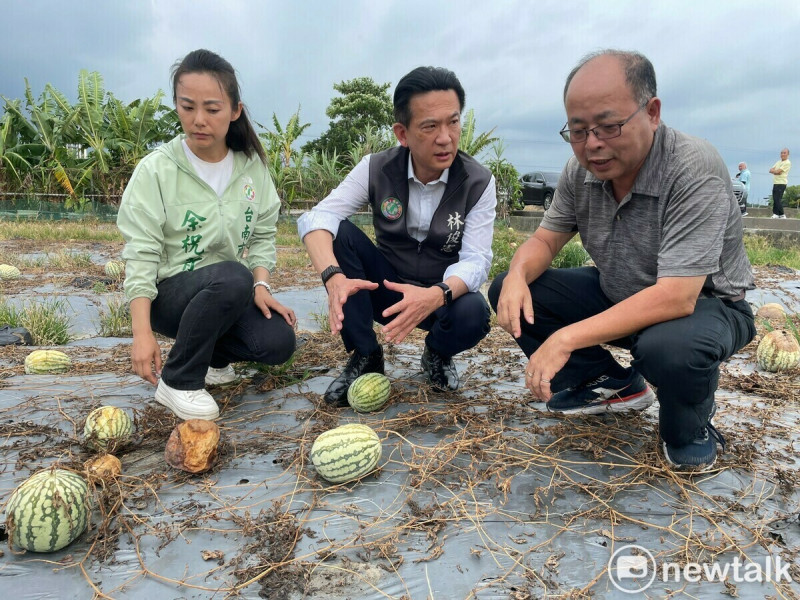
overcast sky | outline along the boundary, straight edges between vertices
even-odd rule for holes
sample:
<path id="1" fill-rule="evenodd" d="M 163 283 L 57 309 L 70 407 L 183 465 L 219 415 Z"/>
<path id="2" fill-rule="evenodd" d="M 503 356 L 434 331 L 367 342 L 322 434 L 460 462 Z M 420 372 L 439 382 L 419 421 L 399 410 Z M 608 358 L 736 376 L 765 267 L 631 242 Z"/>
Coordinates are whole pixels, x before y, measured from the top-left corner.
<path id="1" fill-rule="evenodd" d="M 655 64 L 663 120 L 670 126 L 713 142 L 733 175 L 740 160 L 746 161 L 754 177 L 750 197 L 761 198 L 771 191 L 770 169 L 782 147 L 790 147 L 795 164 L 788 184 L 800 184 L 800 4 L 794 0 L 773 4 L 732 0 L 647 1 L 493 0 L 316 0 L 312 1 L 200 0 L 103 1 L 68 0 L 4 0 L 0 25 L 0 95 L 23 99 L 25 77 L 37 98 L 48 82 L 74 100 L 80 69 L 100 72 L 107 90 L 125 102 L 154 95 L 159 88 L 171 96 L 169 70 L 174 61 L 194 49 L 204 47 L 223 55 L 238 71 L 244 100 L 254 120 L 269 125 L 273 111 L 283 124 L 300 105 L 302 121 L 311 123 L 300 143 L 319 136 L 327 127 L 326 107 L 335 93 L 332 84 L 364 75 L 393 87 L 402 75 L 419 65 L 445 66 L 456 73 L 467 91 L 467 109 L 474 108 L 479 131 L 492 129 L 505 143 L 505 156 L 522 172 L 539 168 L 560 171 L 572 151 L 556 134 L 566 120 L 560 93 L 567 73 L 585 53 L 608 47 L 639 50 Z"/>

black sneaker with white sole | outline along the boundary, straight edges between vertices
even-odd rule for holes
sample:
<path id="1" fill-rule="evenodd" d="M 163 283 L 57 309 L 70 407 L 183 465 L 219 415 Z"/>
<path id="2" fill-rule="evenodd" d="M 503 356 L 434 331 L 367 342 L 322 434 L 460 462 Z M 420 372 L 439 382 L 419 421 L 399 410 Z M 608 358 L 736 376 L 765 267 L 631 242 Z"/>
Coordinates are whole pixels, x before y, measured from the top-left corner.
<path id="1" fill-rule="evenodd" d="M 618 379 L 603 375 L 574 387 L 568 388 L 554 394 L 547 403 L 547 410 L 554 412 L 560 412 L 566 414 L 600 414 L 606 412 L 623 412 L 633 410 L 643 410 L 650 406 L 655 400 L 655 395 L 642 376 L 631 368 L 628 377 L 624 379 Z"/>

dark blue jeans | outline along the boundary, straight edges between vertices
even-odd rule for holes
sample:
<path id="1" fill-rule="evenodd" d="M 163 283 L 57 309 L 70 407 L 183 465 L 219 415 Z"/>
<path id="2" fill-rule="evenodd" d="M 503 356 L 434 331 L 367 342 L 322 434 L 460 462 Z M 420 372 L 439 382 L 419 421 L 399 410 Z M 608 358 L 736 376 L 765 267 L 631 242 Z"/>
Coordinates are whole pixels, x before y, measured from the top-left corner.
<path id="1" fill-rule="evenodd" d="M 663 440 L 678 447 L 693 440 L 699 428 L 707 424 L 718 383 L 720 365 L 755 336 L 754 316 L 746 300 L 734 302 L 708 297 L 700 297 L 692 315 L 656 324 L 623 339 L 612 341 L 610 345 L 625 348 L 631 351 L 633 367 L 658 389 L 660 434 Z M 530 285 L 534 310 L 534 325 L 521 321 L 522 336 L 516 341 L 529 358 L 551 334 L 565 326 L 593 316 L 614 305 L 600 289 L 598 270 L 593 267 L 549 269 Z M 552 379 L 551 390 L 556 392 L 595 378 L 614 366 L 615 360 L 609 351 L 599 345 L 574 351 L 561 371 Z M 495 279 L 489 291 L 490 304 L 496 309 L 505 273 Z"/>
<path id="2" fill-rule="evenodd" d="M 782 197 L 784 193 L 786 188 L 786 184 L 774 184 L 772 192 L 773 200 L 773 213 L 777 215 L 784 215 L 784 209 L 782 203 Z"/>
<path id="3" fill-rule="evenodd" d="M 389 290 L 383 286 L 383 281 L 402 282 L 393 268 L 363 231 L 349 221 L 344 219 L 340 224 L 333 246 L 335 257 L 348 278 L 363 279 L 379 283 L 379 287 L 374 291 L 362 290 L 349 298 L 343 308 L 344 318 L 341 336 L 348 352 L 356 349 L 363 355 L 377 349 L 378 343 L 373 327 L 374 320 L 385 325 L 391 320 L 383 317 L 381 312 L 402 299 L 402 294 Z M 443 305 L 419 324 L 419 328 L 429 332 L 425 343 L 434 351 L 447 358 L 473 347 L 488 334 L 490 327 L 490 311 L 482 293 L 468 292 L 453 301 L 449 307 Z"/>
<path id="4" fill-rule="evenodd" d="M 162 369 L 162 377 L 169 386 L 179 390 L 194 390 L 203 388 L 205 375 L 209 366 L 220 368 L 237 361 L 252 361 L 267 364 L 281 364 L 290 358 L 295 348 L 295 336 L 293 328 L 280 315 L 273 313 L 271 320 L 266 318 L 253 302 L 253 274 L 243 265 L 234 261 L 228 261 L 177 274 L 157 284 L 158 294 L 151 307 L 151 326 L 153 330 L 176 340 Z"/>

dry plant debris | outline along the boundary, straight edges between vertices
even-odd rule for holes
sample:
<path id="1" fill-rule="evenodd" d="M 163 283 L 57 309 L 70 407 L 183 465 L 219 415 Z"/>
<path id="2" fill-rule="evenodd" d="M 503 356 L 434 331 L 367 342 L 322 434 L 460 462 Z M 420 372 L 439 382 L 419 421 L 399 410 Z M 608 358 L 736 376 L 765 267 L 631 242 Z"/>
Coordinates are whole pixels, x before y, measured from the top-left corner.
<path id="1" fill-rule="evenodd" d="M 136 439 L 116 453 L 123 465 L 121 477 L 94 482 L 92 528 L 57 565 L 58 570 L 78 568 L 97 598 L 115 598 L 147 576 L 190 592 L 232 597 L 253 589 L 267 598 L 371 596 L 411 598 L 428 596 L 427 571 L 441 560 L 471 583 L 474 597 L 492 593 L 520 599 L 602 597 L 608 587 L 604 563 L 576 563 L 576 554 L 608 556 L 614 548 L 647 536 L 658 561 L 686 562 L 780 554 L 785 561 L 797 564 L 798 543 L 773 532 L 772 523 L 797 517 L 800 458 L 800 372 L 773 374 L 725 366 L 721 374 L 718 425 L 731 443 L 712 472 L 690 476 L 670 471 L 658 448 L 657 406 L 641 414 L 570 418 L 541 411 L 522 386 L 522 356 L 505 333 L 495 328 L 480 346 L 456 359 L 465 385 L 451 398 L 432 393 L 417 374 L 422 335 L 417 331 L 401 346 L 387 347 L 387 363 L 393 366 L 391 400 L 383 411 L 366 415 L 326 406 L 319 395 L 329 380 L 316 378 L 337 373 L 347 358 L 338 340 L 325 333 L 302 332 L 307 340 L 287 368 L 248 372 L 240 385 L 212 390 L 222 408 L 220 455 L 211 471 L 200 476 L 170 470 L 163 461 L 164 446 L 178 419 L 157 405 L 129 372 L 129 345 L 110 348 L 69 347 L 74 369 L 66 375 L 17 383 L 28 348 L 0 347 L 0 385 L 16 399 L 0 402 L 0 432 L 5 470 L 16 478 L 55 462 L 78 471 L 91 454 L 80 442 L 80 425 L 88 412 L 112 398 L 124 402 L 135 418 Z M 317 434 L 346 422 L 365 422 L 383 439 L 384 455 L 379 470 L 357 482 L 332 487 L 316 476 L 307 456 Z M 112 586 L 102 585 L 93 569 L 118 562 L 122 547 L 136 557 L 129 578 Z M 177 543 L 188 557 L 184 571 L 160 570 L 157 556 Z M 777 583 L 768 592 L 777 598 L 799 598 L 797 588 Z M 736 364 L 753 365 L 756 340 L 740 353 Z M 734 598 L 741 590 L 727 582 L 720 589 Z"/>

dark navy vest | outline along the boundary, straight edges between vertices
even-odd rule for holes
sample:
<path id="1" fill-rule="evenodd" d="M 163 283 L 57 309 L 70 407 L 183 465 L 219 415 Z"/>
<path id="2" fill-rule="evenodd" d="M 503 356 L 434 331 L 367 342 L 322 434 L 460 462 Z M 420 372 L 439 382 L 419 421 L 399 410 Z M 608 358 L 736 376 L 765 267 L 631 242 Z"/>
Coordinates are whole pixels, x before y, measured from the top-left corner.
<path id="1" fill-rule="evenodd" d="M 429 285 L 440 282 L 447 267 L 458 261 L 466 216 L 479 200 L 491 178 L 491 172 L 470 156 L 459 151 L 450 168 L 444 195 L 434 213 L 427 237 L 420 243 L 407 233 L 407 223 L 409 187 L 408 170 L 409 151 L 406 147 L 398 146 L 370 156 L 369 169 L 369 200 L 373 214 L 373 221 L 378 249 L 393 267 L 401 280 L 406 283 Z"/>

